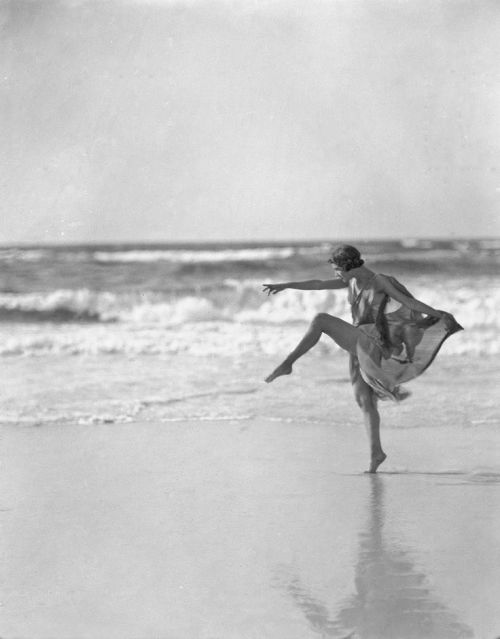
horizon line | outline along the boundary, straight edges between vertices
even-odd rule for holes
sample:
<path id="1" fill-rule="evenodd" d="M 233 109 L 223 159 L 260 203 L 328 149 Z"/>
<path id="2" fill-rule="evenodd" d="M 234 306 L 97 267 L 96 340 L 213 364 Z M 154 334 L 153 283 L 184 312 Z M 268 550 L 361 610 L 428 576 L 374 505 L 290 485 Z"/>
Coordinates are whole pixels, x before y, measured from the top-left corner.
<path id="1" fill-rule="evenodd" d="M 346 238 L 301 239 L 251 239 L 229 240 L 225 239 L 195 240 L 184 239 L 171 241 L 165 240 L 123 240 L 107 241 L 103 240 L 77 241 L 61 241 L 47 242 L 43 241 L 38 243 L 24 241 L 14 242 L 0 242 L 0 249 L 18 248 L 22 249 L 37 248 L 65 248 L 117 246 L 143 247 L 166 246 L 176 247 L 195 246 L 217 246 L 221 245 L 232 246 L 240 246 L 259 245 L 263 246 L 292 245 L 303 245 L 355 243 L 384 242 L 419 242 L 424 241 L 441 242 L 481 241 L 488 240 L 493 241 L 500 240 L 500 236 L 486 236 L 463 236 L 448 237 L 438 236 L 426 236 L 418 237 L 412 236 L 398 237 L 354 238 L 350 237 Z"/>

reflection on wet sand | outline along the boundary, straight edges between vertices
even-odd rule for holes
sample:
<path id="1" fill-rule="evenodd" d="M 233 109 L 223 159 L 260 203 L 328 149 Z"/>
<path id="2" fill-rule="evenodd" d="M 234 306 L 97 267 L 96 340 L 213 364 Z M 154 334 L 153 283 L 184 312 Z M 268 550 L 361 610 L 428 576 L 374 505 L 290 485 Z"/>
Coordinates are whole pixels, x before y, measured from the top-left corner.
<path id="1" fill-rule="evenodd" d="M 385 509 L 384 504 L 384 478 L 376 475 L 366 478 L 370 482 L 369 513 L 365 530 L 360 536 L 358 559 L 355 571 L 355 593 L 344 602 L 336 615 L 332 615 L 326 606 L 313 595 L 291 568 L 282 566 L 276 571 L 275 582 L 278 587 L 282 588 L 304 615 L 313 630 L 323 637 L 334 637 L 346 639 L 462 639 L 473 637 L 473 631 L 463 624 L 438 601 L 430 588 L 425 575 L 417 570 L 409 557 L 409 553 L 400 547 L 394 547 L 384 534 Z"/>

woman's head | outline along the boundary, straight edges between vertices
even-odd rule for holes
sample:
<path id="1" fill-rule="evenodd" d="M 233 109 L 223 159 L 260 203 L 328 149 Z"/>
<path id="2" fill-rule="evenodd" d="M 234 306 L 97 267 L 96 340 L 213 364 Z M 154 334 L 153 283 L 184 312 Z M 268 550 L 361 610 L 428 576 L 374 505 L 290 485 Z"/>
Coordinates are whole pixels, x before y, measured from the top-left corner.
<path id="1" fill-rule="evenodd" d="M 346 272 L 362 266 L 364 262 L 358 249 L 350 245 L 341 245 L 333 251 L 332 258 L 328 261 Z"/>

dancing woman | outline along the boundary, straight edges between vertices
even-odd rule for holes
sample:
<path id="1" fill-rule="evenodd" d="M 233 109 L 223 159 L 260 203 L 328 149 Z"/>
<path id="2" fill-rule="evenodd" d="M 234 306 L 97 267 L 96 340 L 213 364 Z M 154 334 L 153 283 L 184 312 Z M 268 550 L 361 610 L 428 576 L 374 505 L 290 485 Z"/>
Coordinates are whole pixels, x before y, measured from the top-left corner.
<path id="1" fill-rule="evenodd" d="M 462 328 L 451 314 L 433 308 L 414 298 L 408 290 L 393 277 L 376 273 L 366 267 L 359 251 L 354 246 L 344 245 L 336 249 L 329 261 L 336 273 L 336 278 L 331 280 L 314 280 L 273 284 L 264 284 L 264 293 L 275 294 L 288 288 L 304 290 L 348 289 L 348 298 L 351 305 L 353 324 L 323 312 L 316 315 L 305 335 L 296 347 L 266 379 L 268 383 L 280 376 L 290 374 L 295 361 L 313 347 L 324 333 L 333 339 L 339 346 L 350 354 L 350 376 L 356 400 L 362 411 L 370 440 L 371 457 L 369 471 L 373 474 L 386 458 L 380 439 L 380 418 L 377 407 L 377 398 L 399 401 L 410 395 L 399 385 L 420 375 L 432 362 L 445 339 Z"/>

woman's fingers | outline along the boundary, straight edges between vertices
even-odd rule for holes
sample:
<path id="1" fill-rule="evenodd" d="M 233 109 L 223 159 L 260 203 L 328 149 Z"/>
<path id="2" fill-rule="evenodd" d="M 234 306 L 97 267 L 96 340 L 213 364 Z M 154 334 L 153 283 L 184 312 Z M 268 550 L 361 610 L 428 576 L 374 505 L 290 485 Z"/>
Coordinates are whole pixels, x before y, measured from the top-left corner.
<path id="1" fill-rule="evenodd" d="M 452 316 L 448 313 L 444 311 L 440 311 L 441 317 L 445 324 L 445 325 L 449 325 L 452 320 Z"/>
<path id="2" fill-rule="evenodd" d="M 270 284 L 264 284 L 263 287 L 263 292 L 267 293 L 268 296 L 272 294 L 275 294 L 280 291 L 279 286 Z"/>
<path id="3" fill-rule="evenodd" d="M 439 311 L 441 312 L 441 316 L 444 322 L 447 329 L 450 330 L 456 331 L 457 330 L 462 330 L 463 327 L 460 326 L 452 314 L 444 311 Z"/>

